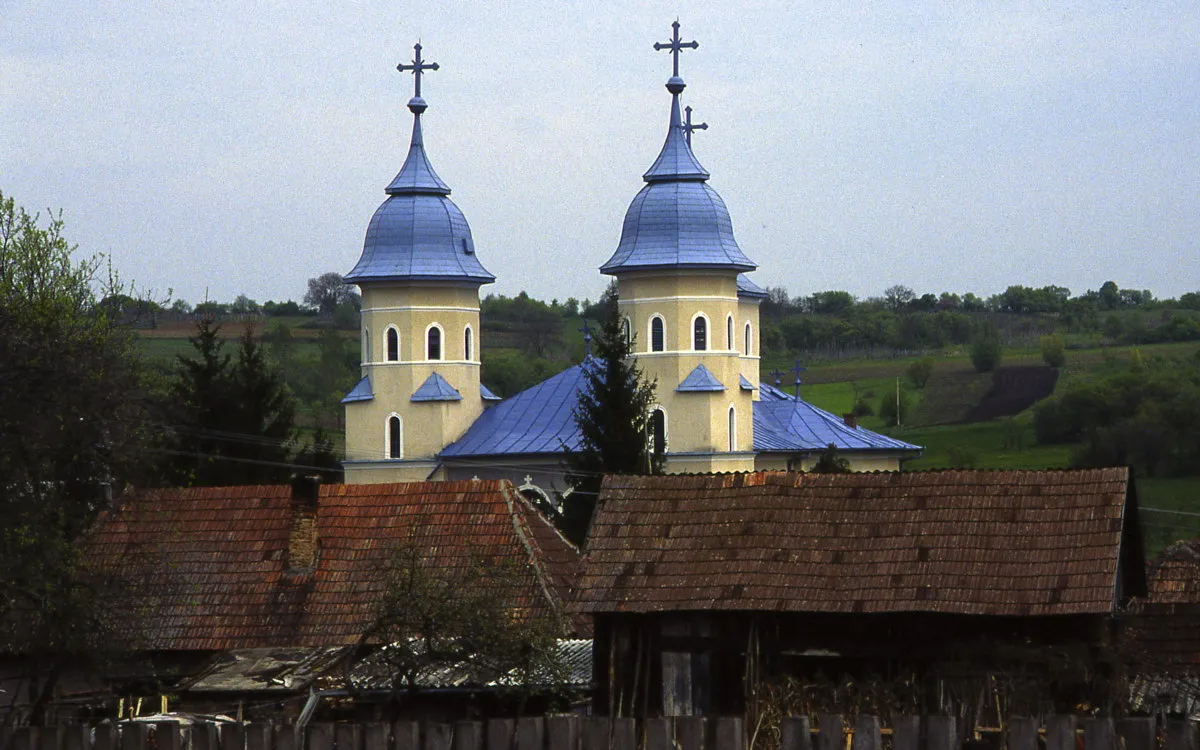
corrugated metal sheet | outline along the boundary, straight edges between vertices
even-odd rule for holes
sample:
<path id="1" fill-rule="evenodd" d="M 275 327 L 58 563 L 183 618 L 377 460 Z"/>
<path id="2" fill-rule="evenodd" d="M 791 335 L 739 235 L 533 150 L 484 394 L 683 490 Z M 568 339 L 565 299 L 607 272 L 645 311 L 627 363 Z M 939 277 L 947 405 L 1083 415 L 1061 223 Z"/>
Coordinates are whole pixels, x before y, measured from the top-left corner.
<path id="1" fill-rule="evenodd" d="M 431 551 L 430 566 L 447 570 L 469 565 L 480 556 L 517 560 L 526 568 L 523 600 L 533 607 L 554 606 L 544 592 L 558 600 L 574 571 L 571 550 L 530 506 L 507 480 L 426 483 L 322 486 L 316 523 L 320 550 L 315 567 L 307 571 L 287 571 L 287 551 L 293 516 L 290 486 L 263 486 L 154 490 L 140 493 L 103 518 L 87 544 L 88 564 L 137 576 L 153 585 L 144 594 L 154 628 L 147 636 L 149 648 L 176 650 L 346 645 L 355 643 L 372 616 L 373 606 L 385 585 L 380 575 L 399 544 L 418 543 Z"/>
<path id="2" fill-rule="evenodd" d="M 1051 615 L 1113 612 L 1128 476 L 1126 468 L 1078 471 L 970 471 L 828 475 L 777 473 L 606 478 L 573 607 L 579 613 L 738 610 L 793 612 L 935 612 L 985 615 Z"/>

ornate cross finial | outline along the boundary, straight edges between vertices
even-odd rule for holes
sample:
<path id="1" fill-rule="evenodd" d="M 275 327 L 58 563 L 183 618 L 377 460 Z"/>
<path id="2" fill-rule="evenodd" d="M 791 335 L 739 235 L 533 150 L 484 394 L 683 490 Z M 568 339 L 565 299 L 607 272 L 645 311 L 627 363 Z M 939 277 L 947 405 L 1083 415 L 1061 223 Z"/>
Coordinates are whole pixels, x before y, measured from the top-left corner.
<path id="1" fill-rule="evenodd" d="M 685 121 L 683 128 L 688 146 L 691 146 L 693 130 L 708 130 L 708 123 L 703 123 L 693 124 L 691 116 L 693 109 L 688 105 L 685 109 Z"/>
<path id="2" fill-rule="evenodd" d="M 799 398 L 800 386 L 802 382 L 801 377 L 801 373 L 806 372 L 807 368 L 801 366 L 799 361 L 797 358 L 791 371 L 795 374 L 795 395 L 798 400 Z"/>
<path id="3" fill-rule="evenodd" d="M 591 347 L 592 337 L 591 333 L 592 329 L 584 318 L 582 327 L 578 329 L 583 335 L 587 357 L 591 357 Z"/>
<path id="4" fill-rule="evenodd" d="M 673 58 L 673 77 L 679 77 L 679 54 L 682 49 L 697 49 L 699 45 L 697 41 L 683 42 L 680 40 L 679 31 L 680 25 L 678 20 L 672 23 L 673 35 L 671 41 L 663 43 L 654 43 L 654 50 L 659 51 L 666 49 L 671 51 Z"/>
<path id="5" fill-rule="evenodd" d="M 782 372 L 777 368 L 770 374 L 774 377 L 774 383 L 777 389 L 781 384 Z"/>
<path id="6" fill-rule="evenodd" d="M 435 62 L 429 63 L 422 59 L 421 54 L 422 46 L 419 42 L 414 45 L 414 57 L 411 65 L 402 63 L 397 66 L 397 70 L 401 72 L 412 71 L 414 75 L 415 83 L 415 93 L 414 98 L 421 99 L 421 78 L 424 70 L 439 70 L 439 64 Z"/>

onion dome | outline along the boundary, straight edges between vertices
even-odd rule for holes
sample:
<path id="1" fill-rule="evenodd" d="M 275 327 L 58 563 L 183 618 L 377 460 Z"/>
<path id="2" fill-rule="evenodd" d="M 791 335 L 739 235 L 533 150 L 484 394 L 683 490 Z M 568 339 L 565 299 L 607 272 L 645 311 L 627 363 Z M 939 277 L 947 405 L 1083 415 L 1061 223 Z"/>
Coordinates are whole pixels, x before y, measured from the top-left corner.
<path id="1" fill-rule="evenodd" d="M 613 275 L 631 271 L 667 269 L 726 269 L 739 272 L 753 270 L 757 266 L 741 250 L 735 239 L 729 213 L 719 194 L 705 183 L 710 175 L 700 164 L 691 149 L 681 115 L 680 96 L 686 85 L 678 75 L 677 69 L 665 86 L 672 95 L 668 134 L 659 156 L 643 177 L 646 184 L 633 200 L 625 216 L 620 243 L 614 254 L 601 268 L 602 272 Z M 671 49 L 677 58 L 679 49 L 696 43 L 679 44 L 677 23 L 676 36 L 671 45 L 655 45 L 661 49 Z"/>
<path id="2" fill-rule="evenodd" d="M 411 144 L 404 165 L 385 191 L 388 197 L 375 212 L 368 226 L 362 256 L 344 280 L 353 283 L 380 281 L 448 281 L 481 284 L 494 282 L 495 277 L 486 270 L 477 259 L 470 228 L 462 212 L 449 198 L 450 188 L 435 172 L 425 151 L 420 116 L 429 106 L 420 95 L 420 75 L 423 70 L 437 69 L 436 63 L 427 65 L 421 60 L 419 43 L 413 65 L 398 66 L 401 71 L 412 70 L 416 78 L 416 94 L 407 104 L 414 117 Z"/>

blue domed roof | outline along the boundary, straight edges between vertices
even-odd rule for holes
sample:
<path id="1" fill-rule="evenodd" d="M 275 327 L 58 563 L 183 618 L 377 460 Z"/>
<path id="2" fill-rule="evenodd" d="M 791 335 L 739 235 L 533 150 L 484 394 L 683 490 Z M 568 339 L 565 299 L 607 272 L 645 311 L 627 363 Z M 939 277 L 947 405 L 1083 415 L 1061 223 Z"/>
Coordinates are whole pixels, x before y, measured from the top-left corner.
<path id="1" fill-rule="evenodd" d="M 625 216 L 620 243 L 614 254 L 600 269 L 603 273 L 614 274 L 639 270 L 693 268 L 726 269 L 739 272 L 754 270 L 757 266 L 741 250 L 734 237 L 732 223 L 727 208 L 717 192 L 706 184 L 709 175 L 699 163 L 687 141 L 680 112 L 679 95 L 685 86 L 682 80 L 674 75 L 666 86 L 672 94 L 670 122 L 667 138 L 657 159 L 643 177 L 647 184 L 634 198 Z"/>
<path id="2" fill-rule="evenodd" d="M 413 135 L 408 155 L 402 169 L 386 190 L 388 197 L 376 211 L 369 224 L 361 258 L 344 280 L 353 283 L 380 281 L 454 281 L 480 284 L 493 282 L 496 278 L 486 270 L 477 259 L 470 228 L 461 210 L 449 199 L 450 189 L 435 172 L 424 150 L 420 116 L 426 108 L 425 101 L 418 96 L 409 101 L 409 108 L 414 114 Z"/>

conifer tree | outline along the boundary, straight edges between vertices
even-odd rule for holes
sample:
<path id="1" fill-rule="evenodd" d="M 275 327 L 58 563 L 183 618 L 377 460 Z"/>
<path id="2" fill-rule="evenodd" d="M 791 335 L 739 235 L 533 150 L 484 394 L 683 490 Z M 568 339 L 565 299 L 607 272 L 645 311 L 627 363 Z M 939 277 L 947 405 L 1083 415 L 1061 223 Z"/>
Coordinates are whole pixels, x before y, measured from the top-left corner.
<path id="1" fill-rule="evenodd" d="M 582 365 L 585 383 L 572 414 L 581 437 L 578 450 L 567 452 L 568 481 L 574 489 L 565 502 L 561 530 L 574 542 L 581 545 L 585 540 L 604 474 L 662 474 L 662 457 L 652 451 L 648 440 L 649 412 L 654 400 L 655 382 L 647 382 L 631 356 L 633 342 L 626 338 L 617 311 L 615 297 L 610 296 L 603 307 L 599 336 L 595 341 L 595 355 L 587 358 Z"/>

